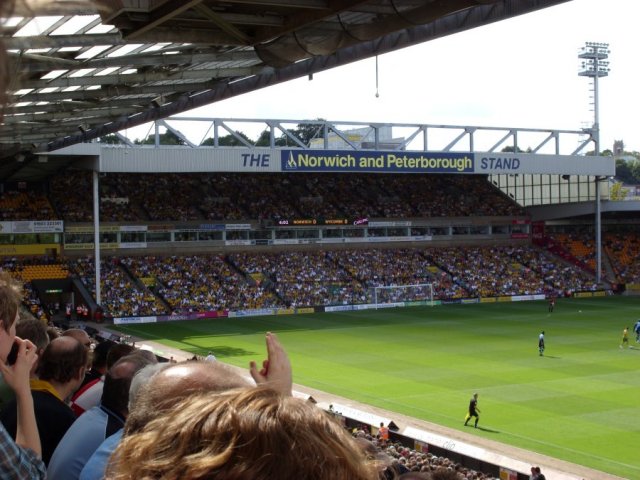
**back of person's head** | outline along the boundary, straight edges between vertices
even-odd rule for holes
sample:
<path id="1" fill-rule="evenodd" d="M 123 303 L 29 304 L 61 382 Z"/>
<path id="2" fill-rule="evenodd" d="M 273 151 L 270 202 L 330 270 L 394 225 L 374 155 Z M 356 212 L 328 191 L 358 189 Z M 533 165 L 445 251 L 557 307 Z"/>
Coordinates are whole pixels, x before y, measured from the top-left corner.
<path id="1" fill-rule="evenodd" d="M 443 467 L 440 467 L 431 472 L 431 480 L 462 480 L 463 477 L 456 471 L 452 469 Z"/>
<path id="2" fill-rule="evenodd" d="M 49 338 L 49 342 L 56 338 L 60 337 L 60 333 L 56 327 L 51 326 L 47 328 L 47 334 Z"/>
<path id="3" fill-rule="evenodd" d="M 234 389 L 248 387 L 252 385 L 247 379 L 225 364 L 218 362 L 184 362 L 168 364 L 153 375 L 148 383 L 141 387 L 135 401 L 135 405 L 130 409 L 125 428 L 125 435 L 137 431 L 163 411 L 169 408 L 182 399 L 198 392 L 219 392 Z"/>
<path id="4" fill-rule="evenodd" d="M 61 336 L 74 338 L 80 342 L 84 346 L 88 349 L 91 345 L 91 339 L 89 335 L 86 331 L 79 328 L 71 328 L 64 331 Z"/>
<path id="5" fill-rule="evenodd" d="M 47 327 L 43 321 L 33 318 L 27 318 L 25 319 L 21 319 L 17 322 L 16 329 L 16 336 L 21 338 L 30 340 L 36 347 L 39 353 L 43 351 L 50 342 L 47 332 Z"/>
<path id="6" fill-rule="evenodd" d="M 309 480 L 377 480 L 378 474 L 374 463 L 366 460 L 365 456 L 342 426 L 322 410 L 304 400 L 283 395 L 266 387 L 254 387 L 217 393 L 199 393 L 184 399 L 147 424 L 140 432 L 123 437 L 107 470 L 106 478 L 113 480 L 152 478 L 171 478 L 185 480 L 267 480 L 297 478 Z"/>
<path id="7" fill-rule="evenodd" d="M 5 331 L 9 332 L 16 318 L 17 314 L 22 298 L 22 286 L 7 272 L 0 272 L 0 321 L 2 321 L 2 327 Z"/>
<path id="8" fill-rule="evenodd" d="M 92 365 L 92 369 L 103 372 L 107 369 L 107 355 L 109 351 L 116 343 L 110 340 L 104 340 L 97 343 L 93 351 Z"/>
<path id="9" fill-rule="evenodd" d="M 101 400 L 102 405 L 124 416 L 128 413 L 129 392 L 132 380 L 137 373 L 148 365 L 154 364 L 155 358 L 151 359 L 146 355 L 139 354 L 137 351 L 131 354 L 120 358 L 112 368 L 106 374 Z"/>
<path id="10" fill-rule="evenodd" d="M 119 359 L 123 357 L 132 353 L 136 349 L 132 345 L 121 343 L 114 343 L 111 347 L 107 353 L 106 358 L 106 366 L 108 370 L 112 368 Z"/>
<path id="11" fill-rule="evenodd" d="M 398 477 L 398 480 L 433 480 L 433 478 L 431 474 L 427 472 L 407 472 L 402 474 Z"/>
<path id="12" fill-rule="evenodd" d="M 151 364 L 144 367 L 136 373 L 131 382 L 129 393 L 128 410 L 132 412 L 135 408 L 136 401 L 142 388 L 149 383 L 152 377 L 157 373 L 171 366 L 169 363 L 157 363 L 155 364 Z"/>
<path id="13" fill-rule="evenodd" d="M 39 361 L 37 372 L 38 377 L 42 380 L 49 381 L 55 381 L 63 384 L 81 378 L 80 372 L 84 373 L 84 369 L 87 363 L 88 351 L 83 344 L 74 338 L 62 336 L 51 341 L 44 351 Z"/>
<path id="14" fill-rule="evenodd" d="M 134 348 L 134 351 L 130 353 L 135 354 L 146 358 L 150 361 L 148 362 L 154 363 L 154 364 L 159 362 L 158 358 L 152 351 L 144 349 L 140 349 Z"/>

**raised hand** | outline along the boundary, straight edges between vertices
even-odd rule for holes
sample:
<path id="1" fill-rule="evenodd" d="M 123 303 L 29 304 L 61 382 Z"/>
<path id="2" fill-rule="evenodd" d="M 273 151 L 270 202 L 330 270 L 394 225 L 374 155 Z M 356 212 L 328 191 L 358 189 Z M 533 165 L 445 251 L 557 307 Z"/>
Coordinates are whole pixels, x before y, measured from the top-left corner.
<path id="1" fill-rule="evenodd" d="M 30 394 L 30 386 L 29 381 L 31 368 L 37 360 L 36 347 L 30 340 L 23 340 L 15 336 L 15 342 L 19 345 L 17 357 L 15 362 L 12 366 L 7 365 L 4 361 L 0 361 L 0 372 L 3 376 L 5 381 L 16 393 L 16 395 L 25 394 Z"/>
<path id="2" fill-rule="evenodd" d="M 284 395 L 292 395 L 292 370 L 290 361 L 286 352 L 280 342 L 275 333 L 267 332 L 265 337 L 267 349 L 267 359 L 262 362 L 262 367 L 259 371 L 255 361 L 250 361 L 250 373 L 257 385 L 267 385 Z"/>

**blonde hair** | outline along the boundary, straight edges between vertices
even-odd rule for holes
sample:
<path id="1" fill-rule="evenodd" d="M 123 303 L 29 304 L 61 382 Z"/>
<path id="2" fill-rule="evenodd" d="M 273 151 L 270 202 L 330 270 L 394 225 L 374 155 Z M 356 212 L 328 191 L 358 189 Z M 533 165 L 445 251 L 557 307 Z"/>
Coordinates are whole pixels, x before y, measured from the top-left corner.
<path id="1" fill-rule="evenodd" d="M 0 321 L 2 321 L 2 327 L 8 332 L 15 320 L 22 298 L 23 293 L 21 284 L 11 276 L 8 272 L 0 271 Z"/>
<path id="2" fill-rule="evenodd" d="M 169 364 L 152 375 L 147 383 L 142 386 L 130 405 L 130 411 L 125 426 L 125 435 L 136 433 L 152 420 L 174 406 L 178 402 L 195 394 L 207 392 L 212 393 L 244 388 L 251 386 L 249 382 L 228 366 L 219 362 L 187 362 L 185 363 Z"/>
<path id="3" fill-rule="evenodd" d="M 178 479 L 183 480 L 268 480 L 292 478 L 310 480 L 376 480 L 378 476 L 375 464 L 365 458 L 364 454 L 344 428 L 322 410 L 300 399 L 283 396 L 265 386 L 217 393 L 201 393 L 185 399 L 149 423 L 140 431 L 124 437 L 111 458 L 105 478 L 112 480 Z"/>

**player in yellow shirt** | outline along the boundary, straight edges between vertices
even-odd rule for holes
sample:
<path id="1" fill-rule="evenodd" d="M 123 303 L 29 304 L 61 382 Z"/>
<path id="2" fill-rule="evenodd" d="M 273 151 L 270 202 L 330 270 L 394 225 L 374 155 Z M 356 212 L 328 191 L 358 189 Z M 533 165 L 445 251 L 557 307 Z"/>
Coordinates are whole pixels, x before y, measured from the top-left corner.
<path id="1" fill-rule="evenodd" d="M 628 333 L 629 329 L 628 326 L 624 328 L 622 336 L 622 341 L 620 345 L 620 348 L 624 348 L 623 347 L 626 343 L 627 348 L 629 348 L 629 344 Z"/>

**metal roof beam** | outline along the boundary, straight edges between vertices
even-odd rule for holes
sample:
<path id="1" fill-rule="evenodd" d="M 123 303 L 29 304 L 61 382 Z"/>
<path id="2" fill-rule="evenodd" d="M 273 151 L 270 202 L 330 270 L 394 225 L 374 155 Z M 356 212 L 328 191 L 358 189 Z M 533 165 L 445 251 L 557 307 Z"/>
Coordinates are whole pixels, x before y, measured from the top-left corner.
<path id="1" fill-rule="evenodd" d="M 222 53 L 215 49 L 208 51 L 198 51 L 198 53 L 182 53 L 178 54 L 154 53 L 148 53 L 115 57 L 99 58 L 92 59 L 82 63 L 81 68 L 133 67 L 144 66 L 154 66 L 184 64 L 209 63 L 215 63 L 247 61 L 259 62 L 260 61 L 254 51 L 246 51 Z"/>
<path id="2" fill-rule="evenodd" d="M 146 31 L 138 37 L 134 39 L 127 37 L 127 41 L 134 40 L 144 43 L 164 43 L 168 42 L 179 43 L 183 43 L 187 41 L 193 44 L 204 44 L 209 45 L 242 47 L 246 46 L 235 39 L 220 31 L 211 30 L 207 31 L 203 30 L 186 30 L 181 28 L 161 27 L 157 27 L 152 30 Z"/>
<path id="3" fill-rule="evenodd" d="M 327 18 L 348 10 L 357 6 L 368 2 L 365 0 L 341 0 L 329 2 L 325 9 L 309 10 L 300 11 L 286 17 L 285 23 L 281 28 L 265 27 L 260 29 L 256 36 L 255 43 L 264 42 L 272 39 L 314 24 Z"/>
<path id="4" fill-rule="evenodd" d="M 224 32 L 234 38 L 239 42 L 246 45 L 250 45 L 252 39 L 238 28 L 208 7 L 204 5 L 199 4 L 194 6 L 194 10 L 198 11 L 201 14 Z"/>
<path id="5" fill-rule="evenodd" d="M 37 80 L 25 81 L 21 83 L 21 88 L 26 89 L 51 88 L 66 88 L 78 86 L 113 85 L 125 85 L 155 82 L 162 82 L 177 83 L 181 80 L 244 77 L 258 73 L 265 67 L 247 67 L 245 68 L 207 69 L 173 71 L 165 72 L 149 72 L 130 74 L 105 75 L 99 76 L 65 77 L 48 80 Z M 166 85 L 165 91 L 170 90 L 171 86 Z"/>
<path id="6" fill-rule="evenodd" d="M 98 45 L 122 45 L 126 44 L 119 33 L 113 33 L 109 34 L 73 35 L 38 36 L 20 37 L 2 38 L 7 50 L 51 49 L 55 49 L 74 47 L 92 47 Z"/>
<path id="7" fill-rule="evenodd" d="M 569 0 L 505 0 L 491 5 L 479 5 L 467 11 L 454 13 L 438 18 L 427 24 L 405 29 L 348 47 L 343 48 L 330 55 L 314 57 L 289 64 L 277 69 L 265 70 L 252 76 L 231 82 L 220 81 L 207 91 L 190 96 L 185 94 L 172 103 L 138 112 L 128 118 L 95 128 L 83 135 L 74 135 L 50 143 L 48 149 L 55 149 L 149 122 L 245 93 L 332 68 L 358 60 L 385 53 L 490 23 L 563 3 Z M 159 43 L 168 40 L 158 38 Z"/>
<path id="8" fill-rule="evenodd" d="M 94 108 L 101 103 L 97 100 L 92 102 L 86 101 L 69 101 L 65 99 L 65 100 L 57 102 L 49 102 L 46 104 L 35 104 L 16 106 L 12 107 L 10 111 L 6 112 L 4 118 L 18 117 L 22 114 L 27 114 L 40 112 L 41 113 L 53 108 L 57 111 L 62 112 L 68 112 L 86 108 Z M 113 105 L 113 102 L 109 101 L 110 105 Z"/>
<path id="9" fill-rule="evenodd" d="M 133 40 L 137 38 L 141 38 L 145 33 L 152 30 L 184 12 L 201 3 L 204 0 L 190 0 L 185 2 L 182 0 L 177 0 L 164 3 L 161 7 L 152 11 L 150 15 L 150 21 L 141 27 L 131 32 L 125 33 L 124 37 L 128 40 Z"/>
<path id="10" fill-rule="evenodd" d="M 39 16 L 79 15 L 97 15 L 99 12 L 96 3 L 100 2 L 82 2 L 61 1 L 49 2 L 51 1 L 38 2 L 36 6 L 32 5 L 33 2 L 19 1 L 14 2 L 12 14 L 15 16 L 28 17 L 33 17 L 35 13 Z"/>
<path id="11" fill-rule="evenodd" d="M 27 72 L 31 73 L 40 72 L 48 72 L 54 69 L 69 69 L 82 68 L 82 64 L 81 61 L 48 55 L 37 54 L 21 52 L 20 53 L 12 52 L 8 52 L 8 56 L 12 62 L 19 62 L 19 66 L 21 73 Z"/>
<path id="12" fill-rule="evenodd" d="M 327 9 L 329 1 L 323 0 L 268 0 L 264 1 L 260 0 L 227 0 L 226 3 L 233 4 L 240 4 L 257 6 L 268 7 L 281 7 L 290 8 L 313 9 Z"/>
<path id="13" fill-rule="evenodd" d="M 153 97 L 167 93 L 167 85 L 147 85 L 136 87 L 121 85 L 115 86 L 104 86 L 103 88 L 90 90 L 77 90 L 42 93 L 34 92 L 21 95 L 14 94 L 10 96 L 12 102 L 53 102 L 67 100 L 87 100 L 98 99 L 102 100 L 114 97 L 136 96 L 142 99 L 146 97 Z M 213 82 L 195 82 L 193 83 L 184 83 L 171 86 L 171 91 L 177 93 L 201 91 L 210 89 L 214 85 Z M 10 108 L 5 114 L 11 114 Z"/>
<path id="14" fill-rule="evenodd" d="M 58 121 L 85 122 L 90 121 L 95 122 L 113 118 L 114 116 L 118 116 L 130 114 L 132 110 L 131 106 L 123 107 L 113 107 L 110 102 L 102 108 L 96 108 L 86 109 L 80 108 L 73 110 L 51 112 L 25 113 L 13 116 L 9 116 L 3 119 L 4 125 L 13 125 L 25 122 Z"/>
<path id="15" fill-rule="evenodd" d="M 188 139 L 182 132 L 177 129 L 176 129 L 167 123 L 163 120 L 159 122 L 158 123 L 158 124 L 163 126 L 177 137 L 182 140 L 185 144 L 192 148 L 196 148 L 198 145 L 195 144 Z"/>

